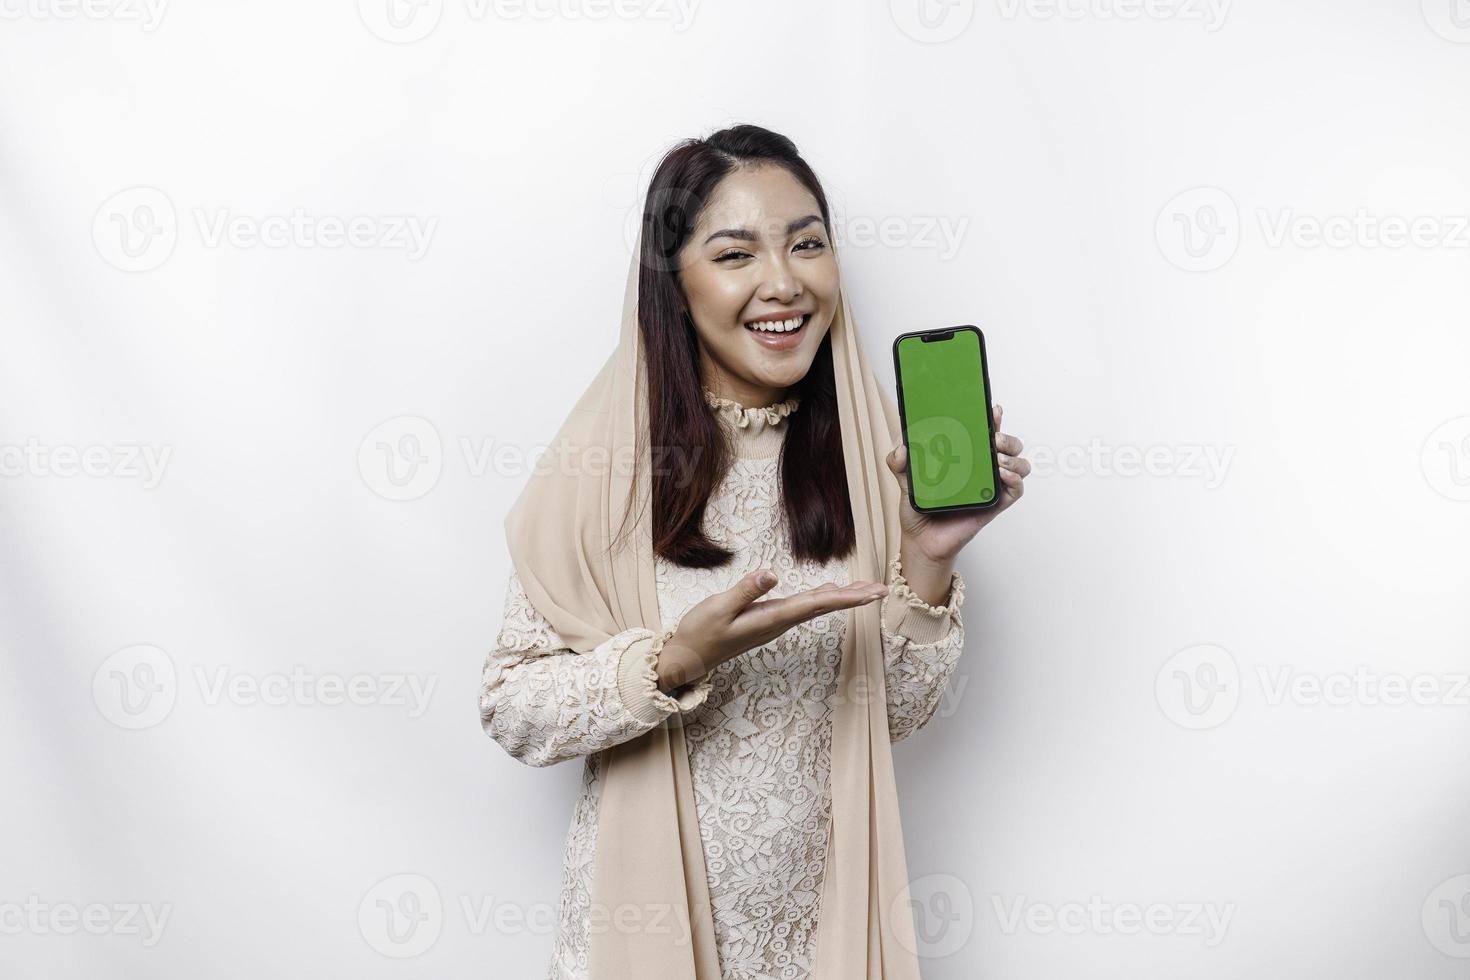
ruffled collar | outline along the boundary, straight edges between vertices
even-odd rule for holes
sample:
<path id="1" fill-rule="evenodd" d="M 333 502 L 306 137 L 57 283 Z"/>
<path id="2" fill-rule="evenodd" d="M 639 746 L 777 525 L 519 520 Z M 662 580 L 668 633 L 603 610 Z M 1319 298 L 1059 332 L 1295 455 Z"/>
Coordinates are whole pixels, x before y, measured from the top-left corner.
<path id="1" fill-rule="evenodd" d="M 800 397 L 795 395 L 772 405 L 761 407 L 748 407 L 718 395 L 706 387 L 704 391 L 705 401 L 730 432 L 736 457 L 751 459 L 763 459 L 778 456 L 788 426 L 780 423 L 800 406 Z"/>
<path id="2" fill-rule="evenodd" d="M 759 422 L 775 425 L 798 408 L 800 403 L 800 397 L 795 395 L 772 405 L 763 407 L 746 407 L 730 399 L 719 396 L 706 387 L 704 393 L 707 403 L 721 415 L 740 428 L 747 428 Z"/>

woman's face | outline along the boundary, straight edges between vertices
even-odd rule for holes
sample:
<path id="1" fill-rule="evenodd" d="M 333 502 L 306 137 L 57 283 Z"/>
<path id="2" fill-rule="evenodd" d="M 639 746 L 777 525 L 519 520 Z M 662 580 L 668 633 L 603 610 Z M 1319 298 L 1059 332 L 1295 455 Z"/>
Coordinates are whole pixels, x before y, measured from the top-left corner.
<path id="1" fill-rule="evenodd" d="M 704 383 L 718 394 L 748 407 L 774 404 L 806 374 L 835 314 L 839 283 L 836 260 L 814 196 L 782 166 L 764 165 L 738 169 L 719 182 L 681 255 L 681 281 L 698 337 Z M 790 327 L 778 321 L 800 319 L 800 328 L 783 332 L 755 330 L 752 320 L 765 327 Z"/>

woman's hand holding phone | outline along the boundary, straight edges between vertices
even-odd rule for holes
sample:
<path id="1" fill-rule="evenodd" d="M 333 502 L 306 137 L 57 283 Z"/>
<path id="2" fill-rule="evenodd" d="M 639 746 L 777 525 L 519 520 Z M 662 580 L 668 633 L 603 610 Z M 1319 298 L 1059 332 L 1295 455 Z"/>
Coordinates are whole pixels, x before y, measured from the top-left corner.
<path id="1" fill-rule="evenodd" d="M 947 601 L 953 567 L 958 553 L 976 534 L 999 514 L 1020 499 L 1024 492 L 1024 479 L 1031 469 L 1031 462 L 1020 456 L 1023 446 L 1021 439 L 1000 430 L 1004 408 L 997 404 L 992 412 L 996 434 L 995 440 L 1001 483 L 999 499 L 989 508 L 929 513 L 917 512 L 911 505 L 909 489 L 909 460 L 905 445 L 901 440 L 886 459 L 900 486 L 901 562 L 908 584 L 916 594 L 933 604 L 940 605 Z"/>
<path id="2" fill-rule="evenodd" d="M 908 453 L 901 440 L 887 458 L 888 465 L 898 481 L 901 489 L 900 513 L 902 534 L 924 559 L 933 562 L 952 561 L 963 547 L 984 527 L 1000 513 L 1020 499 L 1024 492 L 1024 478 L 1031 470 L 1031 463 L 1019 455 L 1024 448 L 1021 439 L 1000 430 L 1003 414 L 1002 406 L 996 405 L 993 412 L 995 440 L 1002 486 L 998 501 L 990 508 L 929 513 L 917 512 L 910 503 Z"/>
<path id="3" fill-rule="evenodd" d="M 733 588 L 714 594 L 692 607 L 681 619 L 674 634 L 665 643 L 659 655 L 657 669 L 660 690 L 667 693 L 685 685 L 745 651 L 768 643 L 800 623 L 830 612 L 866 604 L 888 594 L 889 588 L 883 583 L 858 581 L 841 586 L 831 582 L 781 598 L 757 601 L 776 584 L 776 576 L 767 570 L 758 570 L 743 577 Z"/>

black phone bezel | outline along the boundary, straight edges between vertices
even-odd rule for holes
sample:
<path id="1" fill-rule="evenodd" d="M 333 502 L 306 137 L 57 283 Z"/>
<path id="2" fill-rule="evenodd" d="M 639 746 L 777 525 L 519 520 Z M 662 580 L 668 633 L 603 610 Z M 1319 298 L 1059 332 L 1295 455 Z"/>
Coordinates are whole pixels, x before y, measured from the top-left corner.
<path id="1" fill-rule="evenodd" d="M 906 414 L 903 395 L 903 382 L 899 356 L 899 346 L 902 341 L 915 337 L 950 335 L 962 330 L 974 331 L 979 342 L 985 405 L 985 415 L 996 494 L 991 501 L 934 507 L 920 507 L 915 500 L 912 479 L 906 479 L 910 504 L 916 512 L 925 514 L 990 509 L 999 503 L 1003 490 L 995 441 L 996 435 L 988 369 L 988 356 L 983 331 L 974 324 L 962 324 L 949 327 L 904 332 L 893 339 L 892 350 L 901 432 L 908 460 L 913 459 L 909 450 Z"/>

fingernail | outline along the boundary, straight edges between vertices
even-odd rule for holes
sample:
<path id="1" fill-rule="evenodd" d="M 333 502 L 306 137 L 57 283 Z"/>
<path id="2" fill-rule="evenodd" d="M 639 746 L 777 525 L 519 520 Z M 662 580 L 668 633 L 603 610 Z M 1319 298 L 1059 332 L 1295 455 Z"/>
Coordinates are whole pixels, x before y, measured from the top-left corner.
<path id="1" fill-rule="evenodd" d="M 775 575 L 769 572 L 764 572 L 759 577 L 759 583 L 764 586 L 770 586 L 775 584 Z"/>

